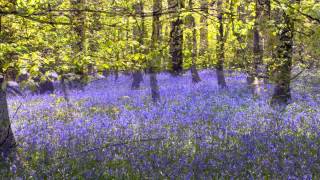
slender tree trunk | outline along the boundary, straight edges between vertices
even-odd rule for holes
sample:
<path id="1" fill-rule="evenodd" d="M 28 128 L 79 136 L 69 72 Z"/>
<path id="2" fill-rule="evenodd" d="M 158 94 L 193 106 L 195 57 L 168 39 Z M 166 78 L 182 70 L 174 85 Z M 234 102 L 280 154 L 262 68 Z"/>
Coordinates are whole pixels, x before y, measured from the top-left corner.
<path id="1" fill-rule="evenodd" d="M 170 38 L 170 45 L 169 50 L 170 48 L 170 54 L 172 63 L 172 67 L 171 71 L 173 75 L 181 75 L 181 74 L 183 70 L 183 31 L 182 26 L 183 22 L 180 17 L 180 10 L 183 6 L 183 4 L 182 0 L 168 0 L 169 12 L 171 15 L 171 19 L 172 19 L 171 23 Z"/>
<path id="2" fill-rule="evenodd" d="M 6 96 L 6 90 L 1 88 L 0 89 L 0 163 L 3 157 L 7 157 L 12 155 L 12 153 L 15 153 L 15 148 L 16 144 L 15 140 L 11 127 L 11 123 L 9 117 L 9 113 L 7 101 Z M 4 77 L 1 77 L 1 74 L 0 77 L 0 84 L 2 88 L 3 83 L 5 83 Z"/>
<path id="3" fill-rule="evenodd" d="M 260 95 L 262 82 L 260 78 L 262 72 L 262 68 L 261 67 L 263 63 L 263 50 L 261 45 L 260 26 L 262 20 L 263 10 L 263 5 L 261 0 L 255 0 L 255 20 L 253 28 L 253 55 L 254 55 L 253 59 L 252 70 L 249 75 L 251 80 L 250 85 L 252 89 L 254 95 Z"/>
<path id="4" fill-rule="evenodd" d="M 160 94 L 158 82 L 157 77 L 156 71 L 155 73 L 153 70 L 150 70 L 150 79 L 151 93 L 153 102 L 155 103 L 160 101 Z"/>
<path id="5" fill-rule="evenodd" d="M 131 87 L 132 90 L 136 90 L 140 88 L 140 84 L 143 80 L 143 75 L 141 71 L 139 70 L 137 71 L 136 71 L 132 73 L 133 81 Z"/>
<path id="6" fill-rule="evenodd" d="M 197 31 L 195 25 L 195 18 L 193 17 L 194 16 L 190 14 L 186 16 L 185 20 L 185 24 L 187 28 L 191 29 L 192 33 L 190 34 L 189 32 L 187 35 L 187 47 L 190 52 L 191 50 L 191 58 L 192 62 L 191 69 L 192 81 L 193 83 L 197 83 L 201 81 L 200 77 L 197 70 L 196 63 L 198 53 L 197 42 Z M 189 0 L 189 9 L 192 9 L 193 7 L 193 1 L 191 0 Z"/>
<path id="7" fill-rule="evenodd" d="M 241 26 L 237 28 L 236 28 L 235 24 L 234 19 L 231 19 L 232 26 L 232 30 L 233 34 L 236 38 L 239 45 L 238 46 L 235 53 L 235 59 L 237 67 L 243 68 L 249 75 L 248 64 L 249 64 L 248 59 L 248 51 L 249 47 L 248 46 L 246 42 L 245 44 L 245 37 L 246 39 L 247 35 L 242 35 L 240 32 L 240 31 L 245 28 Z M 241 2 L 237 8 L 238 20 L 240 22 L 236 22 L 236 24 L 247 24 L 245 14 L 248 14 L 246 13 L 245 4 Z M 251 80 L 249 84 L 249 78 L 247 79 L 248 85 L 251 85 Z"/>
<path id="8" fill-rule="evenodd" d="M 225 50 L 224 45 L 225 47 L 224 28 L 223 19 L 222 4 L 222 0 L 218 0 L 217 3 L 218 17 L 218 21 L 219 25 L 218 26 L 219 31 L 217 37 L 218 42 L 217 43 L 217 63 L 216 67 L 217 79 L 219 87 L 224 88 L 226 88 L 227 87 L 224 74 L 224 68 Z"/>
<path id="9" fill-rule="evenodd" d="M 90 36 L 88 44 L 90 44 L 89 45 L 88 49 L 90 54 L 93 54 L 94 57 L 96 52 L 97 53 L 100 47 L 95 36 L 95 34 L 101 30 L 102 26 L 101 22 L 100 21 L 100 13 L 98 13 L 94 12 L 93 14 L 92 12 L 92 22 L 94 25 L 95 26 L 90 26 L 88 36 Z M 97 75 L 96 65 L 94 61 L 89 61 L 87 67 L 88 75 L 91 76 L 96 77 Z M 100 1 L 101 0 L 94 0 L 91 2 L 95 5 L 99 5 Z"/>
<path id="10" fill-rule="evenodd" d="M 117 81 L 119 77 L 119 73 L 118 68 L 115 68 L 114 73 L 114 81 L 116 82 Z"/>
<path id="11" fill-rule="evenodd" d="M 193 41 L 192 56 L 192 65 L 191 69 L 192 79 L 193 83 L 197 83 L 201 81 L 201 79 L 198 72 L 196 63 L 197 57 L 197 38 L 196 29 L 194 25 L 193 31 L 193 35 L 192 37 Z M 193 24 L 195 25 L 195 24 L 195 20 Z"/>
<path id="12" fill-rule="evenodd" d="M 153 17 L 152 28 L 153 26 L 152 33 L 152 50 L 155 54 L 155 55 L 151 61 L 150 66 L 149 72 L 150 74 L 150 86 L 152 99 L 154 103 L 160 101 L 160 96 L 159 87 L 157 79 L 157 75 L 156 68 L 157 64 L 159 64 L 161 59 L 161 54 L 159 53 L 155 53 L 159 47 L 161 35 L 161 30 L 162 28 L 160 20 L 160 15 L 162 12 L 162 0 L 153 0 Z"/>
<path id="13" fill-rule="evenodd" d="M 5 159 L 16 155 L 16 143 L 13 132 L 11 128 L 11 124 L 9 115 L 9 111 L 8 106 L 6 94 L 6 89 L 3 89 L 5 81 L 5 74 L 3 70 L 4 65 L 2 59 L 0 62 L 0 166 L 1 166 Z M 8 1 L 14 5 L 14 11 L 16 4 L 16 0 L 10 0 Z M 2 30 L 2 18 L 0 15 L 0 34 Z M 12 59 L 5 59 L 4 63 L 5 62 L 7 62 L 11 60 Z M 1 174 L 1 170 L 0 168 L 0 172 Z M 7 30 L 10 31 L 10 29 Z"/>
<path id="14" fill-rule="evenodd" d="M 83 64 L 87 64 L 84 61 L 85 46 L 86 34 L 85 23 L 86 15 L 84 11 L 81 10 L 85 8 L 86 0 L 70 0 L 71 8 L 76 10 L 71 12 L 71 20 L 72 24 L 71 28 L 75 35 L 75 39 L 72 45 L 74 63 L 77 64 L 80 68 L 75 70 L 77 74 L 81 76 L 81 81 L 84 81 L 79 83 L 81 84 L 81 89 L 83 90 L 87 82 L 86 82 L 88 78 L 87 77 L 88 75 L 85 70 L 85 67 L 83 67 Z"/>
<path id="15" fill-rule="evenodd" d="M 69 106 L 70 101 L 69 97 L 69 93 L 66 85 L 66 80 L 65 75 L 62 75 L 61 80 L 61 86 L 63 95 L 65 100 L 68 104 Z"/>
<path id="16" fill-rule="evenodd" d="M 73 24 L 72 28 L 75 33 L 76 37 L 76 40 L 73 45 L 73 50 L 76 57 L 77 53 L 80 53 L 84 51 L 85 37 L 85 13 L 82 11 L 80 10 L 84 7 L 86 0 L 70 0 L 71 5 L 75 10 L 71 12 L 72 26 Z"/>
<path id="17" fill-rule="evenodd" d="M 133 29 L 133 37 L 139 42 L 140 46 L 143 46 L 144 44 L 145 29 L 144 22 L 144 5 L 142 1 L 139 1 L 139 2 L 133 5 L 133 7 L 135 11 L 136 14 L 140 15 L 141 19 L 141 20 L 140 24 L 137 20 L 137 24 Z M 137 69 L 132 75 L 133 80 L 131 88 L 133 89 L 131 90 L 135 90 L 140 88 L 140 84 L 143 80 L 143 75 L 141 71 L 141 69 Z M 136 47 L 138 48 L 135 48 L 134 52 L 143 52 L 143 50 L 136 50 L 140 47 Z"/>
<path id="18" fill-rule="evenodd" d="M 201 13 L 200 22 L 201 23 L 200 30 L 200 41 L 201 43 L 199 51 L 200 56 L 204 57 L 205 59 L 204 64 L 206 67 L 209 63 L 208 45 L 208 18 L 207 16 L 209 15 L 208 0 L 200 0 L 200 8 L 202 15 Z"/>
<path id="19" fill-rule="evenodd" d="M 278 30 L 279 43 L 277 47 L 276 54 L 276 61 L 277 65 L 275 71 L 275 86 L 274 91 L 271 102 L 273 105 L 286 106 L 289 102 L 291 98 L 291 93 L 290 89 L 291 77 L 292 62 L 293 50 L 294 23 L 291 17 L 283 10 L 278 9 L 280 13 L 278 19 L 281 21 L 277 23 L 281 24 Z"/>
<path id="20" fill-rule="evenodd" d="M 93 23 L 93 26 L 90 26 L 89 30 L 90 34 L 89 46 L 89 50 L 93 53 L 97 52 L 99 49 L 99 43 L 95 40 L 97 40 L 95 36 L 102 28 L 101 20 L 100 22 L 101 17 L 100 13 L 95 12 L 91 14 L 93 15 L 92 16 L 91 23 Z M 98 5 L 102 2 L 99 0 L 92 0 L 92 4 L 96 6 L 100 6 Z"/>
<path id="21" fill-rule="evenodd" d="M 0 34 L 2 30 L 2 15 L 0 15 Z"/>

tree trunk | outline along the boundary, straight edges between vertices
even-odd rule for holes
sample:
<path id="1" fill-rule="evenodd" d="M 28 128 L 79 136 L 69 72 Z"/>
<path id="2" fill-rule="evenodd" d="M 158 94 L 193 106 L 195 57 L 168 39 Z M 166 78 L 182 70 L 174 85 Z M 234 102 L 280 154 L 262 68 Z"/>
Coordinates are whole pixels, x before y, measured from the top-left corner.
<path id="1" fill-rule="evenodd" d="M 117 82 L 119 77 L 119 73 L 118 68 L 115 68 L 114 73 L 114 81 Z"/>
<path id="2" fill-rule="evenodd" d="M 217 78 L 218 84 L 220 88 L 225 88 L 227 87 L 224 74 L 224 64 L 225 52 L 224 44 L 225 46 L 224 29 L 223 19 L 222 4 L 222 0 L 218 0 L 217 5 L 218 14 L 219 30 L 217 37 L 218 42 L 217 45 L 217 63 L 216 68 Z"/>
<path id="3" fill-rule="evenodd" d="M 75 39 L 73 43 L 72 44 L 72 50 L 73 50 L 72 54 L 74 61 L 73 63 L 76 64 L 78 69 L 74 70 L 76 71 L 78 75 L 80 75 L 82 80 L 87 80 L 88 75 L 85 70 L 84 64 L 86 64 L 86 62 L 84 62 L 85 46 L 86 34 L 85 22 L 86 18 L 86 13 L 81 10 L 85 8 L 86 0 L 70 0 L 71 8 L 76 10 L 71 12 L 71 21 L 72 25 L 71 28 L 75 35 Z M 85 86 L 87 82 L 85 81 L 84 81 L 80 83 Z M 84 90 L 84 87 L 80 88 Z"/>
<path id="4" fill-rule="evenodd" d="M 158 50 L 160 42 L 162 25 L 161 27 L 161 25 L 160 18 L 162 10 L 162 0 L 153 0 L 153 17 L 152 28 L 153 26 L 152 33 L 152 51 L 156 52 Z M 154 103 L 160 101 L 160 96 L 159 87 L 157 79 L 156 68 L 157 63 L 160 63 L 161 58 L 161 54 L 157 53 L 156 53 L 152 60 L 151 59 L 149 74 L 150 72 L 150 86 L 152 99 Z"/>
<path id="5" fill-rule="evenodd" d="M 18 171 L 21 167 L 21 164 L 19 160 L 18 154 L 16 150 L 16 143 L 15 138 L 13 132 L 11 128 L 11 124 L 9 115 L 9 111 L 8 106 L 6 94 L 6 89 L 3 89 L 5 81 L 5 74 L 3 70 L 5 64 L 13 60 L 9 58 L 5 58 L 7 59 L 1 59 L 0 64 L 0 171 L 1 177 L 10 179 L 9 178 L 5 176 L 11 171 L 10 168 L 13 164 L 17 167 Z M 9 0 L 9 2 L 13 4 L 13 8 L 12 11 L 15 11 L 16 7 L 16 0 Z M 1 20 L 2 18 L 0 15 L 0 33 L 2 30 L 2 24 Z M 12 32 L 11 29 L 5 29 L 9 32 Z M 5 42 L 6 44 L 6 39 Z"/>
<path id="6" fill-rule="evenodd" d="M 171 71 L 173 75 L 181 75 L 183 70 L 183 31 L 182 26 L 183 22 L 180 18 L 180 10 L 183 6 L 183 4 L 182 0 L 168 0 L 169 12 L 171 15 L 171 19 L 172 19 L 171 23 L 170 38 L 170 48 L 169 46 L 172 65 Z"/>
<path id="7" fill-rule="evenodd" d="M 200 56 L 204 57 L 205 59 L 204 65 L 207 65 L 209 62 L 209 56 L 207 50 L 208 52 L 208 20 L 207 16 L 209 15 L 208 0 L 200 0 L 200 9 L 202 13 L 200 19 L 201 26 L 200 27 L 200 39 L 201 45 L 199 50 Z"/>
<path id="8" fill-rule="evenodd" d="M 150 81 L 151 93 L 153 102 L 155 103 L 160 101 L 160 94 L 159 87 L 157 79 L 157 74 L 152 70 L 150 70 Z"/>
<path id="9" fill-rule="evenodd" d="M 6 90 L 1 88 L 3 83 L 5 83 L 4 81 L 4 77 L 1 77 L 0 75 L 0 86 L 1 84 L 0 91 L 0 159 L 4 158 L 2 157 L 7 157 L 15 153 L 15 148 L 16 144 L 15 140 L 11 127 L 11 123 L 9 117 L 9 113 L 7 101 L 6 96 Z M 1 163 L 1 159 L 0 161 Z"/>
<path id="10" fill-rule="evenodd" d="M 140 88 L 140 84 L 143 80 L 143 75 L 141 71 L 139 70 L 140 71 L 136 71 L 132 74 L 133 80 L 131 87 L 132 90 L 136 90 Z"/>
<path id="11" fill-rule="evenodd" d="M 9 116 L 9 111 L 7 101 L 6 93 L 6 89 L 3 89 L 5 81 L 5 76 L 2 70 L 3 66 L 2 61 L 0 63 L 0 115 L 0 165 L 5 162 L 3 160 L 8 157 L 14 153 L 15 153 L 15 148 L 16 144 L 13 132 L 12 132 L 10 119 Z M 2 24 L 0 22 L 0 33 L 2 29 Z M 16 4 L 15 0 L 10 2 L 14 4 L 15 5 Z"/>
<path id="12" fill-rule="evenodd" d="M 192 62 L 191 69 L 192 81 L 193 83 L 197 83 L 201 81 L 201 80 L 196 67 L 196 62 L 198 53 L 197 44 L 197 31 L 195 25 L 195 18 L 190 14 L 186 16 L 185 20 L 185 24 L 187 28 L 191 29 L 192 33 L 193 34 L 188 33 L 187 36 L 187 48 L 190 52 L 191 50 L 191 58 Z M 189 9 L 191 9 L 193 8 L 193 4 L 192 0 L 189 0 Z"/>
<path id="13" fill-rule="evenodd" d="M 292 60 L 293 56 L 293 49 L 294 27 L 294 20 L 289 15 L 294 12 L 288 12 L 284 10 L 279 8 L 278 13 L 276 19 L 276 24 L 280 25 L 278 28 L 278 33 L 279 43 L 276 49 L 276 67 L 274 70 L 275 74 L 274 78 L 275 82 L 275 86 L 273 95 L 270 103 L 274 106 L 286 107 L 290 101 L 291 97 L 291 92 L 290 88 L 291 80 Z M 297 0 L 291 0 L 290 3 L 293 4 L 301 1 Z M 291 11 L 293 10 L 288 10 Z"/>
<path id="14" fill-rule="evenodd" d="M 293 46 L 294 26 L 294 22 L 288 14 L 282 10 L 283 11 L 279 17 L 280 21 L 279 24 L 282 24 L 279 30 L 278 36 L 280 41 L 276 51 L 276 59 L 277 65 L 275 71 L 275 86 L 273 95 L 271 101 L 272 105 L 286 106 L 289 102 L 291 98 L 290 86 L 291 80 L 292 59 L 293 53 Z"/>
<path id="15" fill-rule="evenodd" d="M 3 71 L 2 70 L 4 65 L 2 61 L 0 61 L 0 112 L 0 165 L 5 162 L 3 160 L 12 155 L 15 153 L 16 146 L 16 142 L 11 128 L 11 124 L 9 114 L 8 103 L 7 105 L 6 89 L 3 89 L 5 81 L 5 76 Z M 13 0 L 10 2 L 16 5 L 16 1 Z M 0 24 L 0 33 L 2 29 L 2 24 Z M 5 60 L 9 61 L 9 58 Z"/>
<path id="16" fill-rule="evenodd" d="M 137 24 L 133 29 L 133 36 L 139 43 L 140 47 L 143 46 L 144 44 L 145 29 L 144 22 L 144 5 L 142 1 L 139 1 L 139 2 L 133 5 L 136 15 L 137 13 L 141 18 L 141 22 L 136 22 Z M 133 80 L 131 88 L 133 89 L 131 90 L 135 90 L 140 88 L 140 84 L 143 80 L 143 76 L 141 70 L 142 69 L 137 69 L 132 75 Z M 135 53 L 138 52 L 144 52 L 141 50 L 137 50 L 139 47 L 136 47 L 134 51 Z"/>
<path id="17" fill-rule="evenodd" d="M 261 67 L 263 63 L 263 50 L 261 45 L 260 26 L 262 20 L 262 16 L 263 6 L 262 1 L 256 0 L 255 3 L 255 20 L 253 28 L 253 52 L 254 58 L 253 56 L 252 72 L 250 72 L 249 76 L 251 76 L 250 79 L 251 80 L 250 85 L 252 89 L 254 95 L 260 95 L 262 82 L 260 77 L 262 72 L 262 68 Z"/>
<path id="18" fill-rule="evenodd" d="M 62 75 L 61 80 L 61 86 L 63 95 L 65 100 L 68 104 L 68 106 L 70 102 L 68 90 L 66 84 L 66 80 L 65 75 Z"/>
<path id="19" fill-rule="evenodd" d="M 102 29 L 102 25 L 101 20 L 100 22 L 101 17 L 100 13 L 94 12 L 92 14 L 91 23 L 95 25 L 89 27 L 90 37 L 91 35 L 89 42 L 89 50 L 92 52 L 90 53 L 94 53 L 98 51 L 100 47 L 95 35 Z M 98 5 L 102 3 L 101 2 L 100 0 L 92 0 L 92 5 L 96 6 L 100 6 Z"/>
<path id="20" fill-rule="evenodd" d="M 84 52 L 85 34 L 85 13 L 80 9 L 83 9 L 86 0 L 70 0 L 71 6 L 75 9 L 72 13 L 71 20 L 72 18 L 72 28 L 75 33 L 76 37 L 76 40 L 73 45 L 74 56 L 77 56 L 77 54 L 82 52 L 83 50 Z"/>

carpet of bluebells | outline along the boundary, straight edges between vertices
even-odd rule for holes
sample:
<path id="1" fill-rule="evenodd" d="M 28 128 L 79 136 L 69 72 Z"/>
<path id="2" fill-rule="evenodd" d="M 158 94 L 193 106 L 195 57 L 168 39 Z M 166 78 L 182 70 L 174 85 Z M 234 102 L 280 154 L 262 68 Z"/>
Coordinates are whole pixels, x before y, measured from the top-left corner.
<path id="1" fill-rule="evenodd" d="M 113 77 L 93 82 L 83 91 L 70 91 L 70 103 L 67 103 L 59 92 L 51 95 L 16 97 L 9 99 L 13 130 L 18 144 L 18 151 L 24 169 L 23 176 L 39 179 L 50 177 L 61 179 L 104 179 L 108 178 L 131 179 L 182 179 L 247 178 L 316 179 L 320 170 L 320 88 L 309 76 L 294 81 L 292 87 L 292 102 L 285 110 L 279 111 L 269 105 L 272 92 L 272 85 L 264 86 L 262 96 L 253 96 L 246 83 L 246 76 L 240 73 L 227 73 L 228 89 L 218 89 L 214 71 L 205 70 L 199 73 L 203 81 L 197 84 L 192 84 L 190 74 L 179 77 L 172 77 L 165 73 L 157 75 L 160 88 L 161 102 L 157 104 L 152 103 L 148 77 L 145 76 L 140 90 L 130 90 L 131 76 L 121 75 L 116 82 Z"/>

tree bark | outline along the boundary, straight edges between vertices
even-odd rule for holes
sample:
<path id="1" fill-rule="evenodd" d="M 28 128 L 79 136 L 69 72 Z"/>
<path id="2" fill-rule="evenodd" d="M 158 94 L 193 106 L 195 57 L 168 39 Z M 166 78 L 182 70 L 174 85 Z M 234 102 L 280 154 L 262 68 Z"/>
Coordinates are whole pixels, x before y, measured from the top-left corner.
<path id="1" fill-rule="evenodd" d="M 218 85 L 221 88 L 225 88 L 227 87 L 224 74 L 224 66 L 225 52 L 224 44 L 225 46 L 224 29 L 223 19 L 222 4 L 222 0 L 218 0 L 217 3 L 218 17 L 217 15 L 219 25 L 218 26 L 219 32 L 218 30 L 217 41 L 218 39 L 217 46 L 217 62 L 216 69 Z"/>
<path id="2" fill-rule="evenodd" d="M 197 83 L 201 81 L 201 79 L 198 73 L 196 65 L 197 55 L 198 57 L 197 39 L 197 31 L 195 25 L 195 19 L 192 14 L 188 14 L 185 19 L 185 23 L 186 27 L 190 29 L 192 31 L 191 35 L 189 32 L 187 35 L 187 47 L 190 52 L 191 50 L 191 61 L 192 59 L 191 69 L 192 81 L 193 83 Z M 192 9 L 193 7 L 193 1 L 191 0 L 189 0 L 189 9 Z"/>
<path id="3" fill-rule="evenodd" d="M 9 112 L 6 94 L 6 89 L 3 89 L 3 88 L 5 84 L 5 73 L 3 72 L 3 68 L 6 62 L 10 61 L 12 59 L 5 59 L 4 61 L 0 60 L 0 164 L 3 163 L 3 160 L 8 157 L 14 154 L 16 151 L 15 152 L 16 147 L 16 143 L 13 132 L 11 128 L 11 124 L 9 116 Z M 16 4 L 16 0 L 9 0 L 9 2 L 13 4 L 15 9 Z M 0 32 L 2 29 L 2 24 L 0 24 Z M 7 30 L 10 31 L 10 29 Z"/>
<path id="4" fill-rule="evenodd" d="M 61 85 L 62 91 L 64 98 L 68 105 L 69 105 L 70 101 L 69 97 L 69 93 L 66 85 L 66 79 L 65 75 L 62 75 L 61 78 Z"/>
<path id="5" fill-rule="evenodd" d="M 16 144 L 15 140 L 11 127 L 11 123 L 9 117 L 9 113 L 6 95 L 6 90 L 2 88 L 5 81 L 3 76 L 2 78 L 0 74 L 0 86 L 1 84 L 0 91 L 0 159 L 4 158 L 2 157 L 7 157 L 15 153 L 15 148 Z M 0 161 L 1 163 L 1 159 Z"/>
<path id="6" fill-rule="evenodd" d="M 135 11 L 136 14 L 140 15 L 141 19 L 141 23 L 137 22 L 137 24 L 133 29 L 133 36 L 139 43 L 140 47 L 143 46 L 144 44 L 145 29 L 144 22 L 144 5 L 142 1 L 139 1 L 139 2 L 133 5 L 133 7 Z M 132 90 L 136 90 L 140 88 L 140 84 L 143 80 L 143 75 L 141 71 L 141 69 L 137 69 L 132 75 L 133 80 L 131 88 Z M 136 47 L 134 51 L 135 52 L 144 52 L 141 49 L 137 50 L 139 47 Z"/>
<path id="7" fill-rule="evenodd" d="M 199 51 L 200 55 L 206 58 L 205 64 L 210 62 L 207 62 L 209 58 L 208 53 L 208 18 L 207 16 L 209 15 L 208 0 L 200 0 L 200 8 L 202 15 L 201 13 L 200 21 L 201 25 L 200 30 L 200 39 L 201 45 Z"/>
<path id="8" fill-rule="evenodd" d="M 83 51 L 84 51 L 85 35 L 85 12 L 80 10 L 85 6 L 86 0 L 70 0 L 71 5 L 75 10 L 71 12 L 72 28 L 72 29 L 75 33 L 76 37 L 76 40 L 73 45 L 74 56 L 75 56 Z"/>
<path id="9" fill-rule="evenodd" d="M 261 45 L 260 26 L 260 25 L 262 21 L 263 12 L 262 14 L 263 9 L 263 5 L 261 0 L 255 0 L 255 20 L 253 28 L 253 52 L 254 58 L 253 56 L 252 73 L 251 71 L 249 75 L 250 77 L 251 83 L 250 85 L 252 89 L 254 95 L 260 95 L 261 91 L 261 84 L 262 82 L 260 77 L 262 72 L 262 68 L 261 67 L 263 63 L 263 50 Z"/>
<path id="10" fill-rule="evenodd" d="M 83 81 L 82 83 L 81 81 L 82 88 L 81 86 L 82 91 L 87 82 L 85 81 L 88 79 L 88 75 L 85 70 L 84 64 L 86 64 L 83 59 L 85 51 L 86 30 L 85 25 L 86 13 L 81 10 L 85 8 L 86 0 L 70 0 L 71 8 L 76 10 L 72 11 L 71 12 L 71 22 L 72 24 L 71 28 L 75 35 L 75 39 L 72 45 L 73 55 L 72 55 L 74 60 L 76 60 L 72 63 L 76 64 L 78 69 L 75 70 L 76 74 L 80 76 Z"/>
<path id="11" fill-rule="evenodd" d="M 152 30 L 152 35 L 151 39 L 152 43 L 152 50 L 155 54 L 153 58 L 150 63 L 149 74 L 150 72 L 150 86 L 152 99 L 154 103 L 160 101 L 160 96 L 159 87 L 157 79 L 157 74 L 156 69 L 157 64 L 160 63 L 161 58 L 161 54 L 157 52 L 160 43 L 161 33 L 162 28 L 160 20 L 160 15 L 162 11 L 162 0 L 153 0 L 153 20 L 152 25 L 153 29 Z"/>
<path id="12" fill-rule="evenodd" d="M 276 24 L 280 24 L 278 32 L 279 43 L 276 50 L 276 62 L 277 64 L 275 70 L 275 86 L 273 95 L 271 100 L 271 104 L 275 106 L 286 106 L 289 102 L 291 98 L 291 93 L 290 89 L 291 77 L 292 62 L 293 50 L 294 25 L 293 20 L 288 13 L 283 10 L 279 10 L 278 18 L 279 22 Z M 296 1 L 292 1 L 293 4 Z"/>
<path id="13" fill-rule="evenodd" d="M 150 83 L 151 89 L 152 101 L 155 103 L 160 101 L 160 94 L 158 82 L 157 77 L 156 71 L 155 73 L 153 70 L 150 70 Z"/>
<path id="14" fill-rule="evenodd" d="M 140 88 L 140 84 L 143 80 L 143 76 L 141 71 L 139 70 L 137 71 L 136 71 L 132 73 L 133 81 L 131 87 L 132 90 L 138 90 Z"/>
<path id="15" fill-rule="evenodd" d="M 5 178 L 7 173 L 11 171 L 10 167 L 13 163 L 18 169 L 18 171 L 21 167 L 21 163 L 20 163 L 18 154 L 16 150 L 16 141 L 12 130 L 11 125 L 7 100 L 5 85 L 5 72 L 4 74 L 3 69 L 4 65 L 13 59 L 7 58 L 5 59 L 0 61 L 0 174 Z M 16 10 L 16 0 L 9 0 L 9 3 L 13 3 L 13 7 L 12 11 Z M 3 30 L 2 25 L 2 21 L 0 24 L 0 32 Z M 11 29 L 5 29 L 7 30 L 14 35 L 11 31 Z"/>
<path id="16" fill-rule="evenodd" d="M 90 34 L 89 46 L 89 50 L 94 53 L 98 51 L 100 47 L 98 42 L 96 40 L 97 37 L 95 35 L 102 29 L 102 25 L 101 20 L 100 22 L 101 17 L 100 13 L 95 12 L 91 14 L 92 19 L 91 22 L 93 25 L 94 26 L 90 26 L 89 30 Z M 99 0 L 92 0 L 92 4 L 96 6 L 100 6 L 98 5 L 102 2 Z"/>
<path id="17" fill-rule="evenodd" d="M 117 82 L 119 77 L 119 73 L 118 68 L 115 68 L 113 74 L 114 72 L 114 81 Z"/>
<path id="18" fill-rule="evenodd" d="M 170 40 L 170 45 L 169 49 L 170 53 L 172 66 L 171 71 L 172 75 L 181 75 L 183 70 L 183 31 L 182 26 L 183 22 L 180 18 L 180 10 L 183 6 L 183 4 L 182 0 L 168 0 L 169 12 L 171 14 L 172 22 L 171 20 Z"/>
<path id="19" fill-rule="evenodd" d="M 231 26 L 233 34 L 236 38 L 239 45 L 236 49 L 235 56 L 235 61 L 233 62 L 236 67 L 245 69 L 246 73 L 250 74 L 249 73 L 248 66 L 249 65 L 248 56 L 249 47 L 247 43 L 246 42 L 245 44 L 247 35 L 243 35 L 239 32 L 245 28 L 242 26 L 241 26 L 236 29 L 234 19 L 231 19 L 232 27 Z M 247 24 L 246 19 L 246 15 L 244 14 L 248 14 L 246 11 L 244 3 L 240 3 L 237 8 L 238 20 L 238 21 L 240 21 L 235 23 L 243 24 Z M 248 85 L 251 85 L 251 81 L 249 80 L 250 78 L 248 77 L 247 79 Z M 229 6 L 233 6 L 233 3 L 232 5 Z"/>

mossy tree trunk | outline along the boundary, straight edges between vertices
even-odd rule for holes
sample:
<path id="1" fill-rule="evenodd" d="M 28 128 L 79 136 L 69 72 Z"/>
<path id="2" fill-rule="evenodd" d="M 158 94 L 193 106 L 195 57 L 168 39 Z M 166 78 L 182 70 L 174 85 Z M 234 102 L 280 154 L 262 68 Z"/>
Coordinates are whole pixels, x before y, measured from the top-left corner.
<path id="1" fill-rule="evenodd" d="M 140 48 L 144 45 L 145 28 L 144 21 L 144 5 L 142 1 L 138 1 L 140 2 L 134 4 L 133 7 L 136 15 L 137 14 L 141 19 L 140 23 L 138 20 L 136 20 L 136 24 L 133 29 L 133 35 L 134 39 L 138 41 L 139 45 L 139 47 L 136 47 L 134 50 L 135 53 L 142 53 L 145 51 Z M 135 90 L 140 88 L 140 85 L 143 80 L 143 75 L 141 69 L 135 69 L 135 70 L 132 75 L 133 81 L 131 87 L 131 89 Z"/>
<path id="2" fill-rule="evenodd" d="M 208 42 L 208 19 L 209 11 L 208 4 L 208 0 L 200 0 L 200 8 L 201 12 L 200 23 L 200 42 L 199 55 L 205 59 L 203 63 L 204 66 L 208 66 L 210 60 L 208 52 L 209 43 Z"/>
<path id="3" fill-rule="evenodd" d="M 274 72 L 274 76 L 275 84 L 274 91 L 271 102 L 275 106 L 281 106 L 281 107 L 285 106 L 290 102 L 291 96 L 290 83 L 291 85 L 291 73 L 292 67 L 293 49 L 294 27 L 294 22 L 292 18 L 289 13 L 282 9 L 278 9 L 277 23 L 278 25 L 278 35 L 279 43 L 276 49 L 276 59 L 275 57 L 276 62 Z M 297 1 L 292 0 L 291 3 L 295 3 Z"/>
<path id="4" fill-rule="evenodd" d="M 225 79 L 224 70 L 225 49 L 225 45 L 224 28 L 224 21 L 222 8 L 223 2 L 222 0 L 218 0 L 217 3 L 217 13 L 218 25 L 217 44 L 216 50 L 217 60 L 216 69 L 218 85 L 221 88 L 226 88 L 227 86 Z"/>
<path id="5" fill-rule="evenodd" d="M 0 75 L 0 86 L 1 84 L 0 91 L 0 159 L 4 160 L 3 159 L 4 157 L 8 157 L 10 155 L 15 152 L 15 148 L 16 144 L 13 132 L 12 132 L 10 119 L 9 117 L 9 113 L 6 95 L 6 90 L 2 88 L 5 81 L 4 77 Z"/>
<path id="6" fill-rule="evenodd" d="M 190 14 L 186 16 L 185 20 L 185 24 L 187 28 L 191 30 L 191 33 L 187 33 L 187 47 L 188 51 L 191 51 L 191 61 L 192 59 L 191 69 L 192 81 L 193 83 L 197 83 L 201 81 L 200 77 L 197 70 L 196 63 L 198 54 L 197 41 L 197 31 L 196 26 L 195 19 L 192 14 Z M 193 6 L 193 1 L 191 0 L 189 0 L 189 9 L 192 10 Z"/>
<path id="7" fill-rule="evenodd" d="M 80 79 L 81 89 L 83 90 L 85 85 L 86 85 L 88 79 L 88 75 L 85 69 L 85 64 L 87 64 L 84 60 L 85 51 L 86 31 L 85 25 L 86 15 L 85 11 L 83 11 L 86 5 L 86 0 L 70 0 L 71 8 L 75 10 L 70 12 L 70 16 L 71 22 L 72 24 L 71 29 L 74 33 L 72 47 L 74 64 L 76 64 L 77 68 L 75 69 L 75 73 L 81 77 Z"/>
<path id="8" fill-rule="evenodd" d="M 263 5 L 264 7 L 262 0 L 255 0 L 255 19 L 253 29 L 253 61 L 251 71 L 249 74 L 249 81 L 252 91 L 254 95 L 260 95 L 261 91 L 261 83 L 262 83 L 261 79 L 263 60 L 263 50 L 261 42 L 261 33 L 260 29 L 262 21 L 263 15 Z"/>
<path id="9" fill-rule="evenodd" d="M 160 18 L 162 11 L 162 0 L 153 0 L 153 12 L 152 31 L 152 35 L 151 39 L 152 43 L 152 50 L 154 54 L 154 56 L 150 63 L 150 67 L 149 71 L 150 75 L 150 84 L 152 99 L 154 103 L 160 101 L 160 94 L 159 87 L 157 79 L 157 64 L 159 64 L 161 59 L 161 54 L 157 52 L 159 48 L 161 43 L 160 41 L 161 35 L 162 26 L 161 25 Z"/>
<path id="10" fill-rule="evenodd" d="M 169 48 L 172 66 L 171 71 L 173 75 L 181 75 L 183 70 L 183 31 L 182 24 L 183 26 L 183 21 L 180 16 L 180 12 L 182 7 L 184 6 L 184 2 L 181 0 L 168 0 L 168 7 L 170 15 L 172 20 L 171 20 L 170 41 L 170 46 Z"/>

